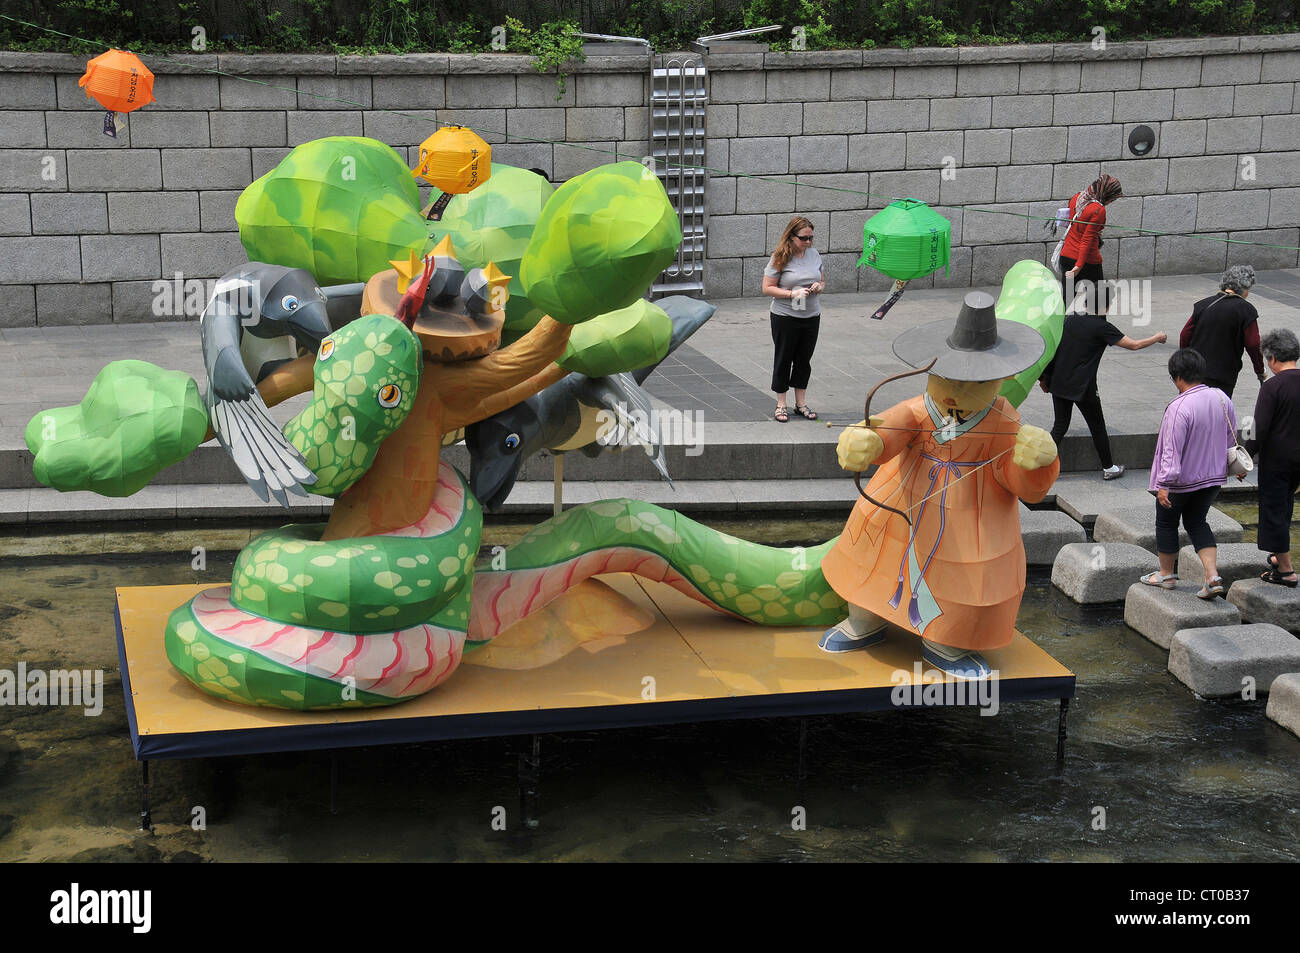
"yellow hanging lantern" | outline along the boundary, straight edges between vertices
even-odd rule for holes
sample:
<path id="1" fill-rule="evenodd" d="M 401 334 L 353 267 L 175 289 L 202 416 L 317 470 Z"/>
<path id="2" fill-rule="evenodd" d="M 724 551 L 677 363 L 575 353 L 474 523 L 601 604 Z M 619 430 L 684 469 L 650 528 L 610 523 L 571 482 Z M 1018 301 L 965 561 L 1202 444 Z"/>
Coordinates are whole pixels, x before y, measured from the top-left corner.
<path id="1" fill-rule="evenodd" d="M 429 220 L 437 221 L 453 195 L 469 192 L 489 178 L 491 170 L 491 147 L 471 129 L 459 126 L 449 126 L 437 130 L 421 144 L 418 163 L 412 174 L 439 189 L 443 193 L 433 205 L 428 216 Z"/>

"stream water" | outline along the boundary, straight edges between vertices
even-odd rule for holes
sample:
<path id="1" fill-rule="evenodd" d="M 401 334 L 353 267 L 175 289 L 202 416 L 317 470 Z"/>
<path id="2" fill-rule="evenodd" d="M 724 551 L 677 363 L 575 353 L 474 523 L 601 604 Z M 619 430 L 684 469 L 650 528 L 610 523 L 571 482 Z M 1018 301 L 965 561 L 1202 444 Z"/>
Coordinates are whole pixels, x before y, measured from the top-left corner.
<path id="1" fill-rule="evenodd" d="M 25 860 L 928 860 L 1294 861 L 1300 858 L 1300 740 L 1264 718 L 1264 701 L 1201 701 L 1166 672 L 1166 653 L 1123 624 L 1121 606 L 1081 609 L 1052 588 L 1044 572 L 1032 572 L 1019 617 L 1020 629 L 1078 675 L 1078 692 L 1071 708 L 1066 762 L 1059 772 L 1054 761 L 1058 707 L 1054 701 L 1011 703 L 990 719 L 970 710 L 920 710 L 808 719 L 807 779 L 798 780 L 798 721 L 768 719 L 546 736 L 541 741 L 541 826 L 531 832 L 520 825 L 516 765 L 527 739 L 486 739 L 339 751 L 336 814 L 330 811 L 330 754 L 315 752 L 154 763 L 154 835 L 137 831 L 141 772 L 131 753 L 113 631 L 114 586 L 228 581 L 235 553 L 257 528 L 199 526 L 124 534 L 112 529 L 0 539 L 0 667 L 104 669 L 104 711 L 93 718 L 74 708 L 0 707 L 0 861 Z M 839 531 L 842 520 L 712 524 L 762 542 L 813 544 Z M 484 544 L 505 543 L 524 527 L 490 526 Z M 193 569 L 193 546 L 206 547 L 206 568 Z M 496 807 L 506 811 L 507 831 L 492 829 Z M 1235 518 L 1254 523 L 1252 507 L 1234 507 Z M 807 829 L 793 829 L 802 807 Z"/>

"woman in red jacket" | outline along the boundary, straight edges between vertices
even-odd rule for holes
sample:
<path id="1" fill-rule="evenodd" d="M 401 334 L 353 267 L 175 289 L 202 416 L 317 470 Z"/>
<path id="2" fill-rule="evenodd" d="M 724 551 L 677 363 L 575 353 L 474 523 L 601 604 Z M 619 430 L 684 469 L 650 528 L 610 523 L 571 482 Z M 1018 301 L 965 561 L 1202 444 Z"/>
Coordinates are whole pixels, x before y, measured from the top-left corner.
<path id="1" fill-rule="evenodd" d="M 1072 221 L 1063 243 L 1060 259 L 1063 282 L 1062 288 L 1067 313 L 1078 287 L 1083 282 L 1091 282 L 1090 302 L 1093 306 L 1087 313 L 1104 316 L 1108 307 L 1100 250 L 1101 232 L 1106 222 L 1105 207 L 1123 194 L 1120 182 L 1112 176 L 1103 174 L 1086 189 L 1071 198 L 1069 204 L 1070 217 Z"/>

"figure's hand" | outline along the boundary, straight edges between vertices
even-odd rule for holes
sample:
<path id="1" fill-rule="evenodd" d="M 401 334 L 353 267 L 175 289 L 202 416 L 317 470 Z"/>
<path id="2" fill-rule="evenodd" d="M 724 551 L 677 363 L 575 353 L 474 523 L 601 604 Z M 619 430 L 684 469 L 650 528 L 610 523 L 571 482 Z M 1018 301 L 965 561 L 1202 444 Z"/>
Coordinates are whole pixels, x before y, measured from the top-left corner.
<path id="1" fill-rule="evenodd" d="M 846 470 L 856 472 L 864 471 L 877 460 L 884 450 L 883 440 L 875 431 L 866 427 L 864 421 L 857 426 L 847 427 L 841 432 L 837 445 L 837 455 L 840 466 Z"/>
<path id="2" fill-rule="evenodd" d="M 1057 448 L 1050 434 L 1044 429 L 1030 425 L 1022 425 L 1017 434 L 1012 463 L 1025 470 L 1032 471 L 1048 465 L 1057 458 Z"/>
<path id="3" fill-rule="evenodd" d="M 790 299 L 791 303 L 791 307 L 797 310 L 802 309 L 805 305 L 809 291 L 807 288 L 801 287 L 793 290 Z"/>
<path id="4" fill-rule="evenodd" d="M 1157 501 L 1160 506 L 1167 509 L 1171 507 L 1168 491 L 1165 489 L 1161 489 L 1157 491 Z"/>
<path id="5" fill-rule="evenodd" d="M 1167 342 L 1168 338 L 1167 334 L 1164 332 L 1160 332 L 1156 335 L 1157 343 L 1162 343 L 1162 344 Z"/>

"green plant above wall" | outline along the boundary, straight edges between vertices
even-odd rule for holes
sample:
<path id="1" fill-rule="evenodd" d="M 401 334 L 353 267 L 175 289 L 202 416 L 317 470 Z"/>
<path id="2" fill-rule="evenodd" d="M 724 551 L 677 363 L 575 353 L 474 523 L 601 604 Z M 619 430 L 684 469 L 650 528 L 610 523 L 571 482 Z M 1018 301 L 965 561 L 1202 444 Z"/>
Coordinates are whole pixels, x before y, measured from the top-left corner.
<path id="1" fill-rule="evenodd" d="M 528 28 L 523 22 L 512 16 L 507 16 L 505 24 L 506 48 L 512 52 L 526 53 L 534 58 L 534 65 L 538 72 L 557 72 L 557 101 L 564 95 L 566 74 L 562 69 L 567 63 L 585 61 L 582 38 L 576 35 L 581 28 L 576 21 L 567 20 L 547 22 L 533 29 Z"/>
<path id="2" fill-rule="evenodd" d="M 1110 42 L 1167 37 L 1282 33 L 1300 30 L 1294 0 L 1082 0 L 1069 4 L 998 0 L 732 0 L 612 0 L 576 5 L 570 0 L 483 0 L 471 6 L 460 0 L 186 0 L 162 5 L 155 0 L 7 0 L 0 18 L 0 47 L 21 50 L 86 52 L 85 38 L 102 47 L 114 45 L 143 53 L 266 51 L 364 54 L 443 51 L 457 53 L 500 51 L 503 29 L 506 49 L 532 55 L 543 72 L 555 71 L 563 82 L 563 63 L 580 58 L 581 43 L 571 30 L 645 37 L 658 49 L 681 49 L 695 37 L 763 25 L 781 25 L 774 50 L 973 45 L 1030 42 L 1091 42 L 1100 26 Z M 196 47 L 196 29 L 202 29 L 203 48 Z"/>

